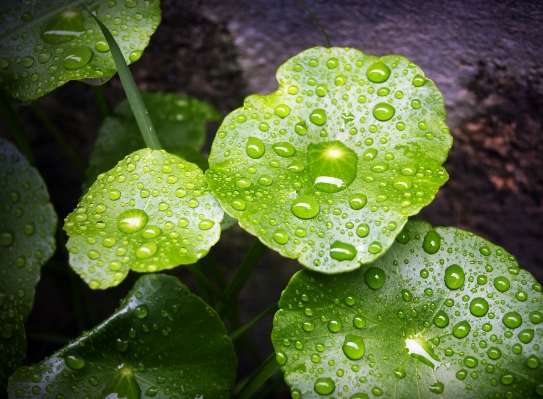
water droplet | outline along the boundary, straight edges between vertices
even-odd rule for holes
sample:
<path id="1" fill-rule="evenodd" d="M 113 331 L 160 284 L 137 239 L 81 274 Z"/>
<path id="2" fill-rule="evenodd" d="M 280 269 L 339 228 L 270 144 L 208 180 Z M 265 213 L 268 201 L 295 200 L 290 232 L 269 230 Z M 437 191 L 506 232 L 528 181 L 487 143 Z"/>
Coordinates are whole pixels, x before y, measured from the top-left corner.
<path id="1" fill-rule="evenodd" d="M 355 327 L 360 329 L 364 327 L 366 323 L 366 319 L 364 317 L 360 316 L 355 316 L 353 319 L 353 324 Z"/>
<path id="2" fill-rule="evenodd" d="M 395 108 L 391 105 L 387 103 L 382 102 L 375 105 L 373 109 L 373 115 L 377 120 L 382 121 L 387 121 L 391 119 L 394 115 L 395 113 Z"/>
<path id="3" fill-rule="evenodd" d="M 243 199 L 239 198 L 235 198 L 232 202 L 231 204 L 234 209 L 238 211 L 242 211 L 245 209 L 246 205 L 245 201 Z"/>
<path id="4" fill-rule="evenodd" d="M 468 370 L 462 369 L 456 373 L 456 378 L 460 380 L 464 380 L 467 376 L 468 372 L 466 371 Z"/>
<path id="5" fill-rule="evenodd" d="M 298 173 L 302 172 L 305 168 L 304 164 L 301 161 L 295 160 L 287 167 L 288 170 L 293 173 Z"/>
<path id="6" fill-rule="evenodd" d="M 279 351 L 277 352 L 276 353 L 276 360 L 279 365 L 279 366 L 283 366 L 287 361 L 287 355 L 284 353 Z"/>
<path id="7" fill-rule="evenodd" d="M 90 48 L 86 46 L 77 46 L 69 49 L 66 53 L 63 60 L 63 65 L 65 69 L 72 70 L 82 68 L 88 64 L 92 58 L 94 54 Z"/>
<path id="8" fill-rule="evenodd" d="M 317 108 L 312 111 L 309 117 L 310 121 L 314 124 L 318 126 L 321 126 L 325 124 L 327 120 L 326 111 L 322 109 Z"/>
<path id="9" fill-rule="evenodd" d="M 215 222 L 211 220 L 207 219 L 203 219 L 199 224 L 199 228 L 202 230 L 208 230 L 212 228 L 215 224 Z"/>
<path id="10" fill-rule="evenodd" d="M 376 254 L 381 252 L 382 250 L 382 244 L 379 242 L 375 241 L 371 243 L 370 244 L 368 247 L 368 252 L 370 252 L 372 254 Z"/>
<path id="11" fill-rule="evenodd" d="M 503 374 L 500 378 L 500 382 L 505 385 L 509 385 L 513 383 L 515 378 L 514 375 L 514 374 L 507 372 L 509 373 Z"/>
<path id="12" fill-rule="evenodd" d="M 364 152 L 363 157 L 364 161 L 368 161 L 368 162 L 372 160 L 377 156 L 378 152 L 377 150 L 373 148 L 369 148 Z"/>
<path id="13" fill-rule="evenodd" d="M 373 389 L 372 387 L 372 393 L 376 396 L 382 396 L 383 392 L 383 390 L 382 389 L 378 387 L 374 387 Z"/>
<path id="14" fill-rule="evenodd" d="M 362 358 L 365 352 L 365 346 L 362 337 L 356 335 L 346 334 L 342 349 L 344 353 L 349 359 L 354 360 L 358 360 Z"/>
<path id="15" fill-rule="evenodd" d="M 263 142 L 259 139 L 255 137 L 249 137 L 247 143 L 246 148 L 246 152 L 248 156 L 254 159 L 258 159 L 262 157 L 265 151 L 265 146 Z"/>
<path id="16" fill-rule="evenodd" d="M 327 326 L 330 332 L 336 333 L 339 332 L 342 326 L 342 325 L 341 321 L 337 320 L 330 320 Z"/>
<path id="17" fill-rule="evenodd" d="M 112 189 L 109 194 L 109 198 L 112 200 L 116 200 L 120 198 L 121 194 L 121 192 L 120 191 L 116 189 Z"/>
<path id="18" fill-rule="evenodd" d="M 418 74 L 413 78 L 412 82 L 413 86 L 418 87 L 419 87 L 423 86 L 426 82 L 426 78 L 419 74 Z"/>
<path id="19" fill-rule="evenodd" d="M 507 327 L 512 329 L 516 329 L 522 325 L 522 319 L 521 315 L 517 312 L 512 311 L 514 312 L 509 312 L 504 315 L 502 319 L 503 324 Z"/>
<path id="20" fill-rule="evenodd" d="M 407 177 L 401 176 L 394 179 L 393 183 L 393 187 L 398 190 L 401 191 L 406 191 L 412 188 L 412 180 Z"/>
<path id="21" fill-rule="evenodd" d="M 295 199 L 291 207 L 291 212 L 297 217 L 301 219 L 310 219 L 315 217 L 319 213 L 320 209 L 318 201 L 312 196 L 306 195 L 308 196 L 301 196 Z"/>
<path id="22" fill-rule="evenodd" d="M 303 136 L 307 134 L 307 128 L 305 124 L 303 123 L 297 123 L 295 126 L 295 131 L 298 135 Z"/>
<path id="23" fill-rule="evenodd" d="M 437 382 L 429 386 L 429 388 L 432 393 L 439 394 L 443 393 L 445 387 L 444 383 L 437 381 Z"/>
<path id="24" fill-rule="evenodd" d="M 490 359 L 495 360 L 499 359 L 501 357 L 502 353 L 500 349 L 496 347 L 490 347 L 487 352 L 487 356 L 488 355 Z"/>
<path id="25" fill-rule="evenodd" d="M 340 261 L 351 260 L 355 258 L 357 254 L 357 251 L 353 245 L 345 243 L 338 241 L 336 241 L 330 245 L 330 257 L 335 260 Z"/>
<path id="26" fill-rule="evenodd" d="M 129 58 L 130 62 L 134 62 L 138 61 L 141 57 L 143 53 L 141 50 L 134 50 L 129 54 Z"/>
<path id="27" fill-rule="evenodd" d="M 47 21 L 41 33 L 41 37 L 46 43 L 53 44 L 60 44 L 68 42 L 76 38 L 84 32 L 85 30 L 84 24 L 85 20 L 84 16 L 79 11 L 71 9 L 66 10 Z"/>
<path id="28" fill-rule="evenodd" d="M 5 246 L 5 247 L 9 246 L 13 243 L 14 239 L 14 234 L 10 231 L 5 231 L 1 233 L 0 234 L 0 245 Z"/>
<path id="29" fill-rule="evenodd" d="M 357 226 L 356 233 L 359 237 L 363 238 L 367 236 L 369 234 L 370 230 L 369 226 L 367 224 L 363 223 L 361 223 L 361 224 Z"/>
<path id="30" fill-rule="evenodd" d="M 500 276 L 494 279 L 494 287 L 500 292 L 506 292 L 510 287 L 510 282 L 507 278 L 503 276 Z"/>
<path id="31" fill-rule="evenodd" d="M 444 328 L 448 326 L 449 322 L 449 317 L 443 310 L 439 310 L 436 314 L 433 321 L 436 326 L 440 328 Z"/>
<path id="32" fill-rule="evenodd" d="M 290 114 L 290 107 L 284 104 L 279 104 L 274 110 L 275 114 L 281 118 L 284 118 Z"/>
<path id="33" fill-rule="evenodd" d="M 319 97 L 322 97 L 326 95 L 328 90 L 327 91 L 327 86 L 323 84 L 319 84 L 319 86 L 318 84 L 315 91 L 316 93 Z"/>
<path id="34" fill-rule="evenodd" d="M 349 203 L 350 207 L 354 210 L 359 210 L 363 208 L 366 204 L 367 203 L 367 199 L 366 195 L 362 194 L 356 193 L 355 194 L 351 194 L 349 198 Z"/>
<path id="35" fill-rule="evenodd" d="M 524 329 L 526 330 L 522 330 L 518 335 L 519 340 L 524 343 L 527 344 L 531 342 L 534 337 L 534 330 L 532 329 Z"/>
<path id="36" fill-rule="evenodd" d="M 471 329 L 471 327 L 468 321 L 464 320 L 456 324 L 453 329 L 453 334 L 455 337 L 460 339 L 466 337 L 469 333 Z"/>
<path id="37" fill-rule="evenodd" d="M 402 295 L 402 299 L 407 302 L 411 301 L 412 297 L 413 297 L 411 292 L 409 290 L 403 289 L 401 293 Z"/>
<path id="38" fill-rule="evenodd" d="M 145 227 L 147 223 L 149 218 L 146 212 L 142 210 L 138 209 L 131 209 L 123 212 L 118 216 L 117 221 L 117 226 L 120 231 L 127 234 L 134 233 L 141 230 Z"/>
<path id="39" fill-rule="evenodd" d="M 321 395 L 327 395 L 332 393 L 335 389 L 335 385 L 332 379 L 327 377 L 323 378 L 318 378 L 315 383 L 314 388 L 315 392 L 316 392 Z"/>
<path id="40" fill-rule="evenodd" d="M 129 342 L 128 340 L 123 340 L 118 338 L 115 343 L 115 347 L 117 351 L 121 352 L 125 352 L 128 348 Z"/>
<path id="41" fill-rule="evenodd" d="M 279 229 L 280 230 L 276 230 L 273 235 L 273 240 L 277 243 L 281 245 L 283 245 L 287 243 L 289 236 L 288 238 L 288 234 L 286 231 Z"/>
<path id="42" fill-rule="evenodd" d="M 373 64 L 367 69 L 366 75 L 371 82 L 376 83 L 382 83 L 388 80 L 389 76 L 390 78 L 391 71 L 389 67 L 381 61 L 378 61 Z"/>
<path id="43" fill-rule="evenodd" d="M 100 40 L 95 43 L 95 49 L 99 52 L 104 53 L 109 51 L 109 46 L 106 40 Z"/>
<path id="44" fill-rule="evenodd" d="M 532 354 L 532 355 L 529 356 L 526 362 L 527 366 L 532 369 L 535 369 L 539 367 L 540 363 L 540 361 L 538 357 Z"/>
<path id="45" fill-rule="evenodd" d="M 530 321 L 534 324 L 540 324 L 543 320 L 543 313 L 538 311 L 534 311 L 529 314 Z"/>
<path id="46" fill-rule="evenodd" d="M 355 298 L 351 296 L 348 296 L 344 298 L 344 300 L 345 304 L 349 306 L 353 306 L 355 304 L 356 300 Z"/>
<path id="47" fill-rule="evenodd" d="M 26 56 L 28 57 L 24 57 L 21 62 L 22 63 L 24 67 L 28 68 L 32 66 L 34 62 L 34 58 L 31 56 Z"/>
<path id="48" fill-rule="evenodd" d="M 72 353 L 66 356 L 65 356 L 64 360 L 67 366 L 72 369 L 74 370 L 78 370 L 83 368 L 85 364 L 85 359 L 79 353 L 73 352 Z"/>
<path id="49" fill-rule="evenodd" d="M 383 270 L 379 268 L 373 266 L 368 268 L 364 274 L 364 279 L 367 285 L 371 288 L 376 290 L 382 287 L 385 282 L 386 276 Z"/>
<path id="50" fill-rule="evenodd" d="M 158 248 L 155 242 L 147 242 L 143 244 L 136 250 L 136 257 L 140 259 L 146 259 L 153 256 L 157 251 Z"/>
<path id="51" fill-rule="evenodd" d="M 309 172 L 314 182 L 314 186 L 316 190 L 332 193 L 338 192 L 343 190 L 353 182 L 356 177 L 358 157 L 355 152 L 339 141 L 332 141 L 308 145 L 307 159 L 308 159 Z"/>
<path id="52" fill-rule="evenodd" d="M 148 316 L 148 307 L 144 304 L 141 305 L 139 305 L 134 309 L 134 313 L 138 318 L 142 319 Z"/>
<path id="53" fill-rule="evenodd" d="M 330 69 L 335 69 L 338 65 L 338 59 L 334 57 L 330 57 L 326 62 L 326 66 Z"/>
<path id="54" fill-rule="evenodd" d="M 434 254 L 438 252 L 440 248 L 441 242 L 441 237 L 435 230 L 431 230 L 426 233 L 423 243 L 423 248 L 426 253 L 430 254 Z"/>
<path id="55" fill-rule="evenodd" d="M 272 147 L 275 153 L 278 155 L 282 157 L 291 157 L 296 154 L 296 150 L 294 146 L 291 144 L 287 142 L 281 142 L 277 143 L 274 143 Z"/>
<path id="56" fill-rule="evenodd" d="M 158 237 L 162 232 L 162 231 L 158 226 L 150 225 L 146 226 L 142 233 L 142 237 L 145 239 L 152 239 Z"/>
<path id="57" fill-rule="evenodd" d="M 9 66 L 9 62 L 8 59 L 4 58 L 0 58 L 0 67 L 5 69 L 6 68 Z"/>
<path id="58" fill-rule="evenodd" d="M 484 298 L 478 297 L 472 300 L 470 304 L 470 310 L 471 314 L 477 317 L 482 317 L 486 315 L 489 309 L 489 307 L 488 303 Z"/>
<path id="59" fill-rule="evenodd" d="M 32 235 L 34 232 L 35 231 L 35 227 L 34 223 L 30 222 L 26 224 L 25 225 L 23 229 L 23 230 L 26 235 Z"/>

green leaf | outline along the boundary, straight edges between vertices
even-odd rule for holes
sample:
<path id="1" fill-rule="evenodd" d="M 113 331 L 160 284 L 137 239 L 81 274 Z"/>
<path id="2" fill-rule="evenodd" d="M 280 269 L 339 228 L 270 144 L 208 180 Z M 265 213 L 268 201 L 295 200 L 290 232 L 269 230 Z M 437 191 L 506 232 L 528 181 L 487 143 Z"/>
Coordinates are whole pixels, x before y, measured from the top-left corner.
<path id="1" fill-rule="evenodd" d="M 279 305 L 281 309 L 275 316 L 272 340 L 287 383 L 292 387 L 293 398 L 318 398 L 327 393 L 353 399 L 382 397 L 399 398 L 533 398 L 543 394 L 543 312 L 543 297 L 541 287 L 530 273 L 520 268 L 514 257 L 499 247 L 473 234 L 454 228 L 434 228 L 423 222 L 409 222 L 388 252 L 372 264 L 350 273 L 330 276 L 304 270 L 294 276 L 282 296 Z"/>
<path id="2" fill-rule="evenodd" d="M 2 19 L 3 32 L 0 36 L 0 89 L 5 91 L 20 101 L 30 101 L 38 98 L 71 80 L 95 79 L 97 84 L 107 81 L 116 72 L 116 68 L 101 30 L 91 16 L 79 6 L 84 3 L 108 28 L 117 39 L 127 62 L 134 62 L 138 60 L 161 20 L 161 14 L 158 0 L 129 0 L 116 2 L 107 0 L 56 0 L 37 2 L 10 2 L 6 0 L 0 0 L 0 6 L 3 10 Z"/>
<path id="3" fill-rule="evenodd" d="M 241 226 L 286 257 L 297 258 L 305 267 L 326 273 L 337 273 L 355 269 L 374 260 L 385 253 L 410 216 L 432 201 L 439 187 L 449 178 L 442 166 L 453 140 L 446 125 L 443 98 L 431 80 L 425 78 L 421 70 L 406 58 L 394 55 L 377 58 L 354 49 L 332 48 L 314 48 L 305 51 L 289 60 L 278 69 L 279 90 L 267 96 L 249 96 L 244 105 L 227 116 L 220 127 L 212 148 L 206 177 L 211 189 L 227 213 L 238 219 Z"/>
<path id="4" fill-rule="evenodd" d="M 24 324 L 33 306 L 36 285 L 40 277 L 40 268 L 53 254 L 55 250 L 54 234 L 56 229 L 57 217 L 51 204 L 45 184 L 36 169 L 30 166 L 28 162 L 11 143 L 0 138 L 0 188 L 2 192 L 0 200 L 0 391 L 4 393 L 7 383 L 7 379 L 25 358 L 26 352 L 26 340 Z"/>
<path id="5" fill-rule="evenodd" d="M 142 397 L 199 398 L 229 398 L 229 390 L 234 383 L 236 372 L 236 358 L 232 343 L 226 334 L 226 329 L 214 310 L 193 294 L 176 277 L 157 274 L 142 276 L 136 283 L 119 308 L 110 318 L 43 361 L 31 367 L 20 367 L 10 380 L 9 389 L 10 397 L 33 397 L 36 393 L 41 398 L 117 398 L 138 399 Z"/>
<path id="6" fill-rule="evenodd" d="M 80 202 L 74 212 L 67 216 L 64 228 L 70 237 L 67 246 L 70 252 L 70 265 L 94 289 L 104 289 L 119 284 L 126 276 L 130 269 L 140 272 L 153 272 L 195 262 L 207 254 L 211 246 L 218 241 L 224 212 L 207 187 L 202 170 L 195 165 L 162 150 L 141 149 L 131 154 L 119 162 L 116 167 L 100 175 Z"/>
<path id="7" fill-rule="evenodd" d="M 218 111 L 210 105 L 190 97 L 176 94 L 158 93 L 141 93 L 142 97 L 161 143 L 165 150 L 199 166 L 203 170 L 207 169 L 207 161 L 200 152 L 206 138 L 206 124 L 208 120 L 218 121 L 221 117 Z M 146 146 L 139 130 L 128 101 L 126 100 L 119 104 L 112 115 L 106 118 L 100 130 L 93 150 L 90 157 L 85 190 L 92 185 L 98 175 L 114 167 L 120 158 Z"/>

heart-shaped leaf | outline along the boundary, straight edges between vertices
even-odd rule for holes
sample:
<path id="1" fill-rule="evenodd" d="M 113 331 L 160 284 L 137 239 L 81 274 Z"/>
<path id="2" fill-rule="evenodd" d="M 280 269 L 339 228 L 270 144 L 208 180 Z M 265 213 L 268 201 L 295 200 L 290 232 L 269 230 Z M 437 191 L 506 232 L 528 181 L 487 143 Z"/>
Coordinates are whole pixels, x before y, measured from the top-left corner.
<path id="1" fill-rule="evenodd" d="M 193 294 L 175 277 L 157 274 L 142 276 L 136 283 L 119 308 L 110 318 L 43 361 L 31 367 L 20 367 L 10 379 L 9 388 L 10 397 L 71 398 L 118 398 L 137 399 L 141 397 L 184 398 L 230 398 L 229 390 L 232 386 L 236 376 L 236 358 L 232 343 L 226 334 L 226 329 L 214 310 Z"/>
<path id="2" fill-rule="evenodd" d="M 33 306 L 35 289 L 40 277 L 40 268 L 55 252 L 55 242 L 54 235 L 57 222 L 57 218 L 44 183 L 38 172 L 11 143 L 0 138 L 0 188 L 2 192 L 0 199 L 0 391 L 4 392 L 7 385 L 7 378 L 24 359 L 26 354 L 26 340 L 24 324 Z"/>
<path id="3" fill-rule="evenodd" d="M 242 107 L 225 117 L 213 145 L 206 177 L 211 189 L 228 214 L 238 219 L 242 227 L 285 256 L 298 259 L 305 267 L 327 273 L 336 273 L 354 269 L 379 257 L 387 250 L 409 217 L 429 203 L 448 176 L 442 165 L 453 140 L 446 126 L 443 99 L 433 83 L 424 77 L 422 71 L 407 59 L 399 56 L 373 57 L 354 49 L 332 48 L 316 48 L 307 50 L 287 61 L 278 71 L 279 90 L 267 96 L 249 96 Z"/>
<path id="4" fill-rule="evenodd" d="M 219 239 L 224 212 L 207 187 L 202 170 L 196 165 L 185 161 L 181 158 L 161 150 L 142 149 L 131 154 L 119 162 L 116 167 L 100 175 L 80 202 L 74 212 L 67 216 L 64 228 L 70 237 L 67 246 L 70 252 L 70 263 L 76 272 L 94 289 L 103 289 L 119 284 L 126 276 L 130 269 L 141 272 L 153 272 L 195 262 L 206 254 Z"/>
<path id="5" fill-rule="evenodd" d="M 97 79 L 96 83 L 101 83 L 109 79 L 116 71 L 107 43 L 100 29 L 92 17 L 79 5 L 84 4 L 105 24 L 115 37 L 128 63 L 138 60 L 161 20 L 161 14 L 158 0 L 127 0 L 121 1 L 99 0 L 62 0 L 10 2 L 6 0 L 0 0 L 2 11 L 2 32 L 0 36 L 0 88 L 19 100 L 28 101 L 38 98 L 71 80 Z"/>
<path id="6" fill-rule="evenodd" d="M 454 228 L 433 228 L 425 222 L 409 222 L 388 252 L 372 264 L 350 273 L 329 276 L 305 270 L 295 275 L 282 295 L 279 305 L 281 309 L 275 316 L 272 340 L 287 383 L 291 386 L 293 398 L 343 397 L 353 399 L 385 397 L 396 398 L 533 398 L 543 395 L 543 299 L 540 286 L 529 272 L 519 268 L 515 258 L 501 248 L 470 233 Z"/>
<path id="7" fill-rule="evenodd" d="M 144 103 L 155 128 L 158 137 L 165 150 L 199 166 L 203 170 L 207 169 L 207 160 L 201 155 L 200 151 L 206 139 L 206 124 L 207 120 L 218 121 L 222 117 L 217 110 L 208 104 L 187 96 L 167 93 L 141 93 Z M 100 130 L 93 150 L 90 157 L 85 190 L 92 185 L 98 175 L 114 167 L 120 158 L 132 152 L 146 147 L 129 104 L 126 100 L 119 104 L 114 113 L 106 118 Z"/>

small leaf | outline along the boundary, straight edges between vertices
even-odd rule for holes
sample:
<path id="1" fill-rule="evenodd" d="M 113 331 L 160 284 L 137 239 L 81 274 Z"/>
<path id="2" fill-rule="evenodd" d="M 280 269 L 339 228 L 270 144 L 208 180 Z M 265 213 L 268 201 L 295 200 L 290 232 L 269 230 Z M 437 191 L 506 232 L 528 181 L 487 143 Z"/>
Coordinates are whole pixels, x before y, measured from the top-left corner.
<path id="1" fill-rule="evenodd" d="M 346 398 L 430 398 L 434 397 L 462 399 L 475 398 L 533 398 L 543 394 L 543 297 L 541 287 L 530 273 L 520 268 L 514 257 L 499 247 L 470 233 L 454 228 L 434 228 L 423 222 L 408 222 L 398 240 L 382 258 L 353 272 L 330 276 L 305 270 L 295 275 L 282 295 L 274 321 L 272 340 L 287 383 L 291 386 L 294 398 L 318 398 L 326 394 L 342 395 Z M 430 255 L 423 246 L 428 235 L 441 239 L 439 249 Z"/>
<path id="2" fill-rule="evenodd" d="M 3 32 L 0 36 L 0 89 L 5 91 L 20 101 L 30 101 L 38 98 L 71 80 L 92 80 L 88 83 L 101 84 L 115 74 L 116 69 L 107 44 L 101 31 L 92 17 L 78 5 L 84 2 L 80 0 L 54 0 L 43 2 L 15 2 L 6 5 L 6 0 L 2 0 L 3 9 L 2 16 Z M 161 14 L 158 0 L 128 0 L 115 2 L 107 0 L 89 0 L 84 4 L 104 23 L 116 38 L 127 62 L 130 63 L 138 60 L 161 20 Z"/>
<path id="3" fill-rule="evenodd" d="M 173 397 L 184 398 L 229 398 L 229 390 L 232 386 L 236 376 L 236 358 L 232 343 L 226 334 L 226 329 L 214 310 L 193 294 L 175 277 L 157 274 L 142 276 L 136 283 L 119 308 L 110 318 L 43 361 L 31 367 L 20 367 L 10 379 L 9 389 L 10 397 L 34 397 L 38 393 L 40 398 L 107 398 Z"/>
<path id="4" fill-rule="evenodd" d="M 34 305 L 35 287 L 40 277 L 40 268 L 53 254 L 55 250 L 54 234 L 56 229 L 57 219 L 44 182 L 36 169 L 30 166 L 28 162 L 11 143 L 0 138 L 0 188 L 2 192 L 0 200 L 0 391 L 4 392 L 7 385 L 7 379 L 25 358 L 26 352 L 26 340 L 24 324 Z"/>
<path id="5" fill-rule="evenodd" d="M 76 210 L 66 217 L 64 228 L 70 237 L 67 246 L 70 252 L 70 263 L 76 272 L 94 289 L 103 289 L 119 284 L 126 276 L 130 269 L 140 272 L 153 272 L 195 262 L 204 256 L 220 237 L 220 225 L 224 212 L 207 187 L 202 170 L 196 165 L 185 161 L 177 156 L 158 150 L 142 149 L 131 154 L 118 163 L 116 167 L 100 175 L 80 202 Z"/>
<path id="6" fill-rule="evenodd" d="M 213 144 L 206 177 L 211 189 L 228 214 L 238 219 L 242 227 L 285 256 L 298 259 L 305 267 L 326 273 L 337 273 L 355 269 L 374 260 L 385 253 L 410 216 L 432 201 L 438 189 L 449 177 L 442 166 L 453 140 L 445 123 L 445 112 L 442 96 L 431 80 L 425 78 L 421 70 L 406 58 L 394 55 L 377 58 L 354 49 L 332 48 L 314 48 L 305 51 L 289 60 L 278 69 L 279 90 L 267 96 L 249 96 L 243 107 L 234 111 L 224 119 Z"/>
<path id="7" fill-rule="evenodd" d="M 165 93 L 141 93 L 142 97 L 159 139 L 165 150 L 199 166 L 203 170 L 207 169 L 207 160 L 201 155 L 200 151 L 206 139 L 206 121 L 211 120 L 216 121 L 220 120 L 220 115 L 216 109 L 209 105 L 196 99 L 181 95 Z M 120 158 L 140 149 L 145 148 L 145 144 L 140 133 L 127 99 L 119 104 L 112 115 L 106 118 L 100 130 L 93 150 L 90 157 L 84 191 L 90 187 L 98 175 L 114 167 Z"/>

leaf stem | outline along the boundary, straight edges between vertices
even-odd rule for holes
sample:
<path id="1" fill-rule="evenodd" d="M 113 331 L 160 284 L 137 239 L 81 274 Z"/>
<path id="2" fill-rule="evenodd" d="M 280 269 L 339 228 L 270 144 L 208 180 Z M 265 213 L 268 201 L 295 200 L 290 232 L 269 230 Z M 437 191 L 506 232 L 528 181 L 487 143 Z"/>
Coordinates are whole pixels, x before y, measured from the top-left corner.
<path id="1" fill-rule="evenodd" d="M 61 133 L 59 129 L 55 126 L 51 120 L 35 103 L 31 103 L 30 108 L 42 123 L 55 139 L 70 160 L 78 171 L 84 178 L 85 175 L 85 167 Z"/>
<path id="2" fill-rule="evenodd" d="M 97 103 L 101 113 L 104 118 L 110 115 L 110 110 L 102 89 L 101 86 L 91 86 Z"/>
<path id="3" fill-rule="evenodd" d="M 8 99 L 3 92 L 0 91 L 0 114 L 5 121 L 12 132 L 22 152 L 30 164 L 30 165 L 35 167 L 36 163 L 27 138 L 21 124 L 18 119 Z"/>
<path id="4" fill-rule="evenodd" d="M 126 93 L 130 105 L 147 147 L 157 151 L 162 148 L 151 120 L 146 109 L 145 105 L 122 53 L 118 45 L 106 26 L 89 10 L 86 6 L 82 5 L 96 21 L 103 33 L 108 44 L 123 87 Z"/>
<path id="5" fill-rule="evenodd" d="M 320 22 L 319 20 L 307 6 L 299 0 L 294 0 L 299 4 L 308 12 L 318 25 L 320 28 L 323 34 L 324 35 L 328 45 L 328 47 L 332 47 L 332 45 L 328 35 L 325 30 L 323 26 Z"/>
<path id="6" fill-rule="evenodd" d="M 251 320 L 242 326 L 238 328 L 233 332 L 229 335 L 230 339 L 233 341 L 240 337 L 244 332 L 248 330 L 265 316 L 273 311 L 278 308 L 278 307 L 277 303 L 275 303 L 256 316 Z"/>
<path id="7" fill-rule="evenodd" d="M 241 389 L 238 394 L 233 397 L 233 399 L 247 399 L 263 384 L 270 378 L 279 370 L 279 366 L 277 362 L 275 353 L 272 353 L 247 382 Z"/>
<path id="8" fill-rule="evenodd" d="M 243 288 L 266 248 L 257 237 L 255 239 L 248 252 L 230 283 L 227 287 L 222 297 L 216 306 L 216 310 L 222 318 L 228 313 L 230 308 L 237 298 Z"/>

